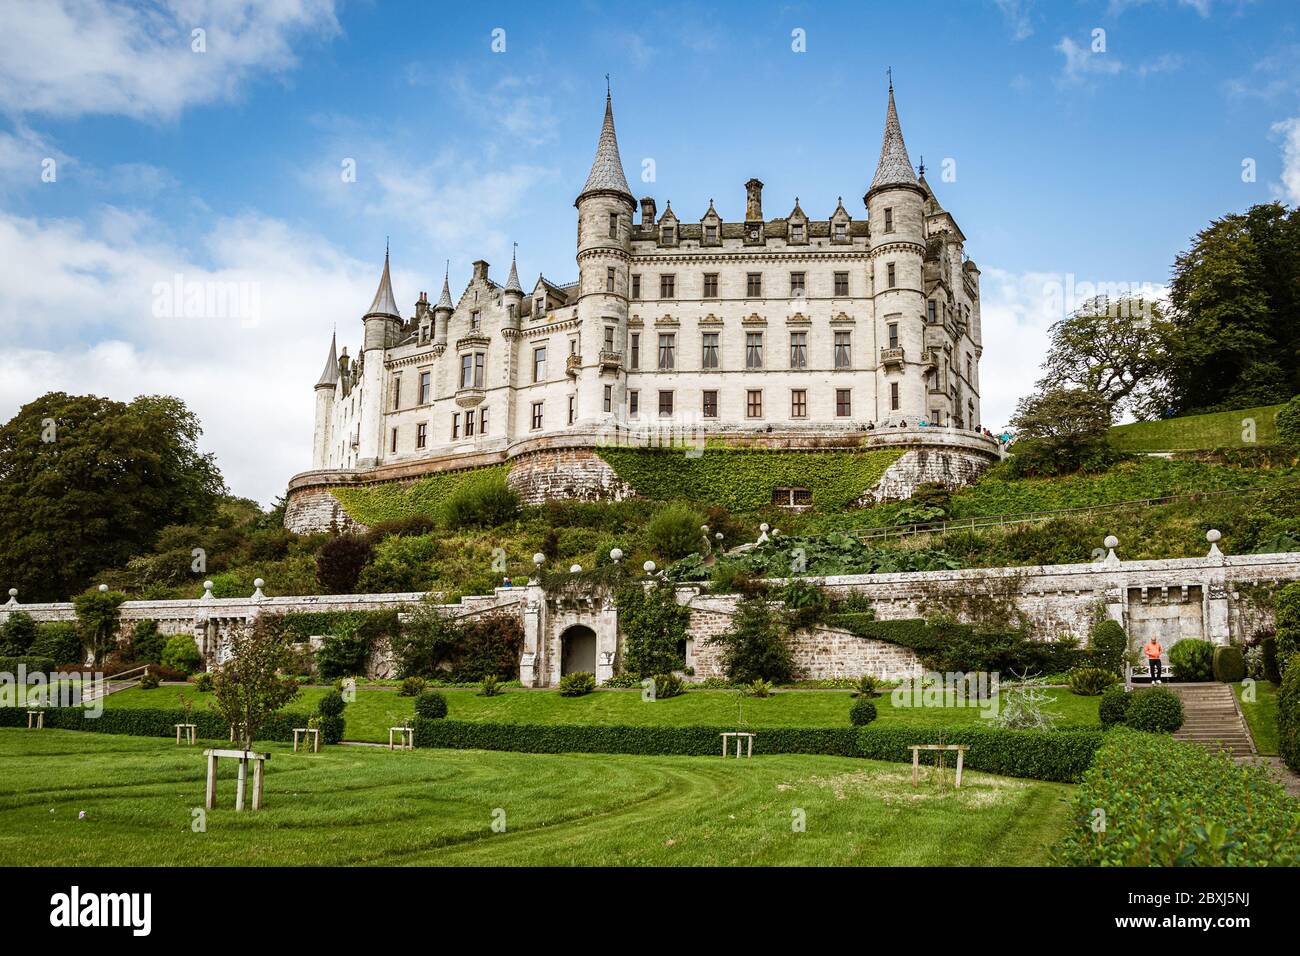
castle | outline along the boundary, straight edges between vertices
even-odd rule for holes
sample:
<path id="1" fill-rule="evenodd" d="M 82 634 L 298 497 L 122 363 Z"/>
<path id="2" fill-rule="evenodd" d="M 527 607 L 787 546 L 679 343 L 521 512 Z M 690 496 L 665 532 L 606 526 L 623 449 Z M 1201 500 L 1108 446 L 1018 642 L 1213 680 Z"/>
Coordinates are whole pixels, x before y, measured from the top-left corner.
<path id="1" fill-rule="evenodd" d="M 555 283 L 540 275 L 529 291 L 522 287 L 514 258 L 504 286 L 491 278 L 487 261 L 475 261 L 469 283 L 453 302 L 448 275 L 436 303 L 422 291 L 409 318 L 403 318 L 392 287 L 387 253 L 378 289 L 364 316 L 363 344 L 356 358 L 337 354 L 334 340 L 317 385 L 312 470 L 291 480 L 287 524 L 307 530 L 328 520 L 308 492 L 342 484 L 409 479 L 432 472 L 513 461 L 525 498 L 618 496 L 618 481 L 584 450 L 627 434 L 673 427 L 720 439 L 737 436 L 793 448 L 837 438 L 926 444 L 942 430 L 970 473 L 994 455 L 980 431 L 979 361 L 981 352 L 979 270 L 963 253 L 965 235 L 908 158 L 890 83 L 880 158 L 863 199 L 867 217 L 852 217 L 841 201 L 827 219 L 810 219 L 797 201 L 784 217 L 764 218 L 761 181 L 747 181 L 744 220 L 726 222 L 712 204 L 696 223 L 680 221 L 668 201 L 661 212 L 654 198 L 635 199 L 623 171 L 609 95 L 593 164 L 578 195 L 577 282 Z"/>

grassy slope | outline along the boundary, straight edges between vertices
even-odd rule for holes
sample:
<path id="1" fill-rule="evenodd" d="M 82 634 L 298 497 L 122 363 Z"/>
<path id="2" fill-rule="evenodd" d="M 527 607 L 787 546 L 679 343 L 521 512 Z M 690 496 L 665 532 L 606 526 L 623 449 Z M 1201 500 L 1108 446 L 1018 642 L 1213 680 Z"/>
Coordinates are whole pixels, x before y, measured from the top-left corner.
<path id="1" fill-rule="evenodd" d="M 1113 427 L 1110 433 L 1112 445 L 1121 451 L 1138 452 L 1181 451 L 1247 447 L 1254 445 L 1271 445 L 1276 443 L 1275 415 L 1282 405 L 1273 405 L 1147 422 L 1137 422 Z M 1254 421 L 1254 442 L 1243 440 L 1248 434 L 1247 420 Z"/>
<path id="2" fill-rule="evenodd" d="M 56 847 L 60 865 L 544 865 L 1040 865 L 1065 825 L 1071 787 L 968 773 L 959 792 L 928 783 L 913 790 L 908 767 L 847 758 L 775 755 L 744 760 L 440 751 L 396 753 L 368 748 L 333 747 L 318 755 L 292 754 L 285 745 L 271 745 L 264 811 L 235 814 L 231 775 L 221 781 L 218 809 L 208 812 L 206 833 L 191 832 L 192 810 L 201 803 L 205 762 L 198 750 L 144 738 L 0 729 L 0 750 L 7 770 L 0 784 L 0 866 L 29 864 L 33 846 Z M 507 833 L 491 832 L 495 808 L 506 811 Z M 792 810 L 806 813 L 806 832 L 792 832 Z"/>
<path id="3" fill-rule="evenodd" d="M 675 698 L 651 702 L 642 701 L 639 691 L 599 691 L 581 698 L 562 698 L 558 692 L 511 690 L 495 698 L 479 697 L 474 690 L 453 689 L 444 691 L 449 703 L 449 718 L 471 721 L 542 724 L 663 725 L 667 726 L 732 725 L 741 720 L 749 727 L 846 727 L 851 699 L 849 691 L 782 691 L 766 699 L 742 698 L 734 691 L 692 691 Z M 398 696 L 395 692 L 358 690 L 356 699 L 345 711 L 347 740 L 388 742 L 388 728 L 406 723 L 413 715 L 413 699 Z M 980 722 L 980 710 L 967 707 L 894 708 L 888 693 L 876 699 L 880 723 L 934 726 Z M 1057 690 L 1055 708 L 1065 725 L 1096 725 L 1098 698 L 1077 697 L 1067 690 Z M 179 688 L 164 687 L 154 691 L 128 690 L 111 696 L 106 704 L 111 707 L 176 707 Z M 311 711 L 325 690 L 309 688 L 288 709 Z M 185 689 L 198 708 L 206 708 L 212 696 Z"/>
<path id="4" fill-rule="evenodd" d="M 1261 755 L 1278 756 L 1278 721 L 1277 686 L 1263 680 L 1255 682 L 1256 699 L 1252 702 L 1242 701 L 1243 685 L 1239 683 L 1232 685 L 1255 742 L 1257 750 Z"/>

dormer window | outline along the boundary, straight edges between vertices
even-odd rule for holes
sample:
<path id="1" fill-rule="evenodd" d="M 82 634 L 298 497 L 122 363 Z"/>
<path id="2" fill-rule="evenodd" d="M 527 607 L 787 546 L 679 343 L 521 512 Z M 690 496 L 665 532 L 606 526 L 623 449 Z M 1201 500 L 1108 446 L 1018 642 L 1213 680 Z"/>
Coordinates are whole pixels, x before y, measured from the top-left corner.
<path id="1" fill-rule="evenodd" d="M 843 221 L 834 223 L 834 239 L 837 241 L 843 241 L 847 239 L 847 223 Z"/>
<path id="2" fill-rule="evenodd" d="M 481 313 L 476 310 L 471 312 L 470 321 L 470 328 L 476 330 L 480 328 L 481 322 Z"/>
<path id="3" fill-rule="evenodd" d="M 674 227 L 670 225 L 666 225 L 661 228 L 661 243 L 665 245 L 672 245 L 675 240 L 675 231 Z"/>
<path id="4" fill-rule="evenodd" d="M 715 243 L 717 240 L 717 226 L 715 225 L 709 224 L 704 226 L 704 238 L 706 243 Z"/>
<path id="5" fill-rule="evenodd" d="M 803 242 L 805 239 L 805 227 L 803 223 L 795 223 L 791 225 L 791 242 Z"/>
<path id="6" fill-rule="evenodd" d="M 535 302 L 534 315 L 535 318 L 541 318 L 545 311 L 545 301 L 544 297 L 538 297 Z"/>

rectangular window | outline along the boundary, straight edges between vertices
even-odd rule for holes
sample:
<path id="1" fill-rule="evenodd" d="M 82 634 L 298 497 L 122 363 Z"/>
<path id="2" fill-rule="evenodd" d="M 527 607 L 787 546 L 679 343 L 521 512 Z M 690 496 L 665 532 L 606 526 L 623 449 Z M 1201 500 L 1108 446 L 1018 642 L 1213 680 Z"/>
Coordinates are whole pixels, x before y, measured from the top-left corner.
<path id="1" fill-rule="evenodd" d="M 675 362 L 674 352 L 675 348 L 675 334 L 660 334 L 658 340 L 659 344 L 658 365 L 659 370 L 670 370 L 674 368 Z"/>
<path id="2" fill-rule="evenodd" d="M 706 243 L 714 243 L 717 239 L 717 226 L 711 224 L 704 227 L 704 238 Z"/>
<path id="3" fill-rule="evenodd" d="M 604 327 L 604 350 L 607 352 L 614 352 L 614 347 L 615 329 L 611 326 Z"/>
<path id="4" fill-rule="evenodd" d="M 887 327 L 888 341 L 888 347 L 892 349 L 899 347 L 898 327 L 898 323 L 889 323 Z"/>
<path id="5" fill-rule="evenodd" d="M 899 386 L 897 382 L 890 382 L 890 409 L 894 411 L 898 410 L 900 406 L 899 401 Z"/>
<path id="6" fill-rule="evenodd" d="M 392 409 L 396 410 L 400 408 L 400 389 L 401 381 L 400 374 L 395 374 L 392 380 Z"/>
<path id="7" fill-rule="evenodd" d="M 894 232 L 893 211 L 892 207 L 886 207 L 884 210 L 884 232 L 889 233 Z"/>
<path id="8" fill-rule="evenodd" d="M 615 291 L 615 269 L 612 267 L 607 267 L 606 284 L 606 291 L 611 293 Z"/>
<path id="9" fill-rule="evenodd" d="M 608 219 L 609 229 L 607 237 L 617 239 L 618 237 L 618 217 L 617 213 L 610 213 Z"/>
<path id="10" fill-rule="evenodd" d="M 887 264 L 887 288 L 896 288 L 896 266 L 893 262 Z"/>
<path id="11" fill-rule="evenodd" d="M 472 311 L 471 314 L 470 327 L 473 331 L 479 329 L 481 324 L 481 313 L 478 311 Z"/>
<path id="12" fill-rule="evenodd" d="M 641 276 L 639 274 L 631 276 L 631 298 L 638 301 L 641 297 Z"/>
<path id="13" fill-rule="evenodd" d="M 836 389 L 836 413 L 837 417 L 851 417 L 852 413 L 851 389 Z"/>
<path id="14" fill-rule="evenodd" d="M 629 368 L 634 369 L 639 369 L 640 350 L 639 348 L 640 340 L 640 333 L 632 333 L 631 336 Z"/>
<path id="15" fill-rule="evenodd" d="M 850 333 L 845 331 L 836 331 L 834 335 L 834 367 L 839 368 L 851 368 L 851 344 Z"/>
<path id="16" fill-rule="evenodd" d="M 748 273 L 747 278 L 746 293 L 748 298 L 757 298 L 762 296 L 762 278 L 761 273 Z"/>
<path id="17" fill-rule="evenodd" d="M 746 333 L 746 368 L 754 369 L 763 368 L 763 358 L 762 333 Z"/>
<path id="18" fill-rule="evenodd" d="M 673 413 L 673 391 L 660 391 L 658 394 L 658 412 L 661 417 L 670 417 Z"/>
<path id="19" fill-rule="evenodd" d="M 842 221 L 834 223 L 834 239 L 841 242 L 847 238 L 847 223 Z"/>
<path id="20" fill-rule="evenodd" d="M 426 447 L 427 441 L 427 423 L 421 423 L 417 425 L 417 430 L 416 447 L 422 449 Z"/>
<path id="21" fill-rule="evenodd" d="M 460 413 L 453 413 L 452 418 L 452 424 L 451 437 L 453 441 L 460 439 Z"/>
<path id="22" fill-rule="evenodd" d="M 806 292 L 806 274 L 802 272 L 792 272 L 790 275 L 790 293 L 791 297 L 795 298 L 804 296 Z"/>
<path id="23" fill-rule="evenodd" d="M 803 223 L 795 223 L 791 225 L 791 242 L 803 242 L 805 237 L 805 228 Z"/>
<path id="24" fill-rule="evenodd" d="M 466 437 L 472 437 L 475 433 L 475 413 L 473 410 L 465 411 L 465 433 Z"/>
<path id="25" fill-rule="evenodd" d="M 936 324 L 937 318 L 937 305 L 935 300 L 927 300 L 927 304 L 926 319 L 928 324 Z"/>
<path id="26" fill-rule="evenodd" d="M 471 386 L 473 373 L 473 355 L 468 353 L 461 356 L 461 375 L 460 388 L 467 388 Z"/>
<path id="27" fill-rule="evenodd" d="M 675 240 L 675 232 L 673 227 L 670 225 L 661 227 L 661 242 L 665 245 L 672 245 Z"/>
<path id="28" fill-rule="evenodd" d="M 576 415 L 576 396 L 570 395 L 567 401 L 567 424 L 571 425 L 574 423 Z"/>
<path id="29" fill-rule="evenodd" d="M 543 381 L 546 376 L 546 347 L 542 346 L 534 349 L 533 354 L 533 374 L 532 381 L 535 383 Z"/>
<path id="30" fill-rule="evenodd" d="M 660 299 L 670 299 L 675 298 L 675 275 L 660 275 Z"/>
<path id="31" fill-rule="evenodd" d="M 603 412 L 612 412 L 612 407 L 613 387 L 610 385 L 604 385 L 603 408 Z"/>
<path id="32" fill-rule="evenodd" d="M 639 415 L 639 391 L 631 389 L 628 393 L 628 413 L 630 418 L 637 418 Z"/>
<path id="33" fill-rule="evenodd" d="M 488 424 L 489 416 L 487 407 L 482 407 L 479 411 L 479 435 L 486 435 L 488 431 Z"/>
<path id="34" fill-rule="evenodd" d="M 790 369 L 805 368 L 807 364 L 807 332 L 791 332 L 790 337 Z"/>
<path id="35" fill-rule="evenodd" d="M 838 297 L 849 296 L 849 272 L 836 272 L 834 275 L 834 295 Z"/>
<path id="36" fill-rule="evenodd" d="M 716 418 L 718 414 L 718 394 L 716 390 L 706 390 L 702 392 L 702 415 L 706 418 Z"/>
<path id="37" fill-rule="evenodd" d="M 719 333 L 702 333 L 702 349 L 701 368 L 706 369 L 715 369 L 719 367 L 719 348 L 718 343 Z"/>
<path id="38" fill-rule="evenodd" d="M 806 390 L 800 389 L 791 390 L 791 418 L 806 418 L 807 414 L 807 405 Z"/>
<path id="39" fill-rule="evenodd" d="M 718 273 L 705 273 L 703 279 L 703 298 L 718 298 Z"/>
<path id="40" fill-rule="evenodd" d="M 419 404 L 429 404 L 431 396 L 431 372 L 421 372 L 419 380 Z"/>
<path id="41" fill-rule="evenodd" d="M 533 402 L 531 408 L 531 428 L 534 430 L 541 429 L 543 422 L 543 402 Z"/>
<path id="42" fill-rule="evenodd" d="M 398 429 L 395 427 L 391 429 L 390 450 L 392 452 L 397 452 L 398 434 Z"/>
<path id="43" fill-rule="evenodd" d="M 747 390 L 746 395 L 746 414 L 748 418 L 762 418 L 762 394 L 761 390 Z"/>
<path id="44" fill-rule="evenodd" d="M 485 379 L 485 353 L 478 352 L 474 354 L 474 377 L 473 382 L 475 388 L 483 388 Z"/>
<path id="45" fill-rule="evenodd" d="M 973 385 L 973 368 L 971 355 L 967 354 L 966 357 L 966 378 L 968 385 Z"/>
<path id="46" fill-rule="evenodd" d="M 535 318 L 540 318 L 544 315 L 545 309 L 545 301 L 544 297 L 540 297 L 535 300 L 534 315 Z"/>

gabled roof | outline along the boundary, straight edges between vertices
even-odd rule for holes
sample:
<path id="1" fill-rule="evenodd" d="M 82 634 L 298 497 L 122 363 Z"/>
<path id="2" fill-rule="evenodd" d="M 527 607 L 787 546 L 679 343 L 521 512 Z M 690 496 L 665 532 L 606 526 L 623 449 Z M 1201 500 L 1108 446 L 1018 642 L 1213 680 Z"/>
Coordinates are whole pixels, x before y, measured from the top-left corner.
<path id="1" fill-rule="evenodd" d="M 617 192 L 627 197 L 630 203 L 634 201 L 621 164 L 612 111 L 612 97 L 607 93 L 604 121 L 598 142 L 597 150 L 589 176 L 579 195 L 578 200 L 590 192 L 603 190 Z"/>
<path id="2" fill-rule="evenodd" d="M 885 187 L 902 185 L 909 186 L 917 186 L 917 180 L 905 146 L 898 117 L 891 83 L 889 88 L 887 114 L 879 162 L 869 192 Z"/>
<path id="3" fill-rule="evenodd" d="M 339 367 L 336 342 L 336 334 L 332 334 L 330 347 L 324 369 L 316 385 L 318 387 L 335 385 L 339 379 Z"/>
<path id="4" fill-rule="evenodd" d="M 393 295 L 390 272 L 388 251 L 386 250 L 383 271 L 377 291 L 370 307 L 365 314 L 370 315 L 384 315 L 400 318 L 401 316 Z"/>

